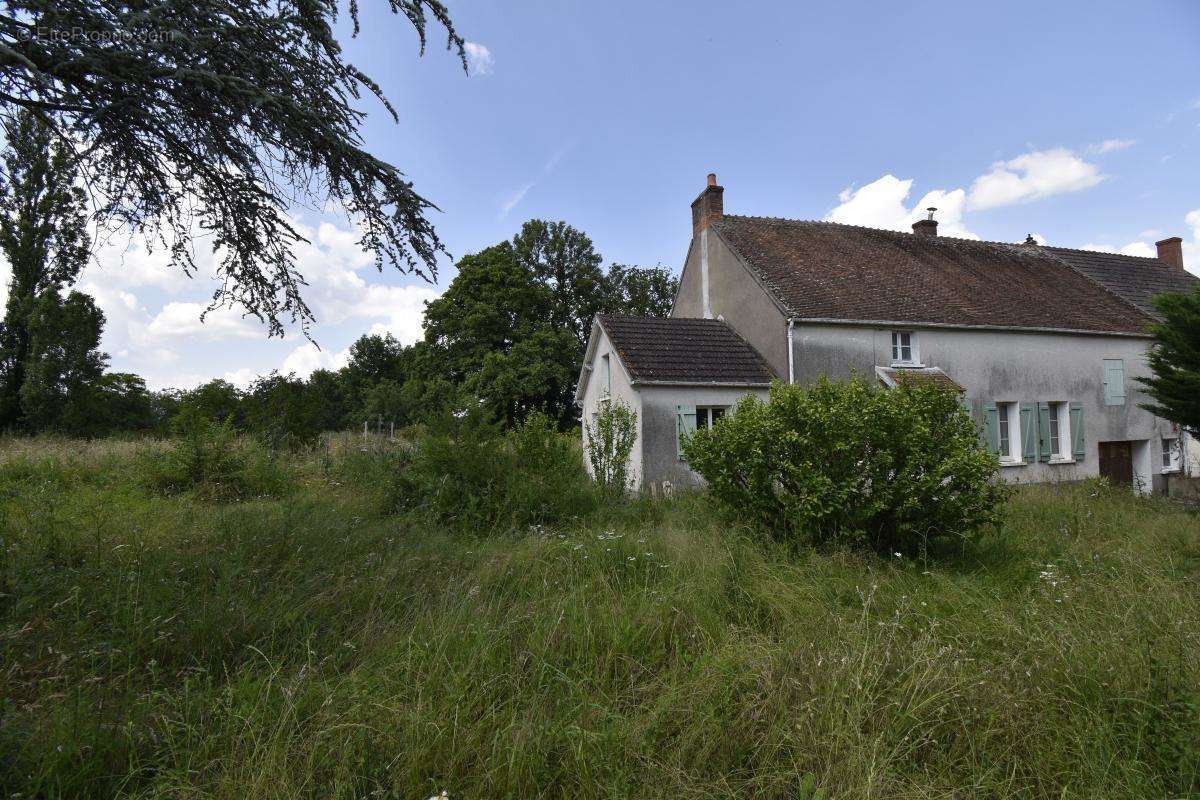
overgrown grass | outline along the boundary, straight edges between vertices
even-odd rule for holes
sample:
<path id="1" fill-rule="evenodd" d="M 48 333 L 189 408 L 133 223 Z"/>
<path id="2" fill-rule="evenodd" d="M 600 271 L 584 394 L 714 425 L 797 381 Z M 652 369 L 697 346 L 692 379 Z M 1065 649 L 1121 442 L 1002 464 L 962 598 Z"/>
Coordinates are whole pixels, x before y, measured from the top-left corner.
<path id="1" fill-rule="evenodd" d="M 354 445 L 283 463 L 292 485 L 285 498 L 216 502 L 192 491 L 168 496 L 147 489 L 134 468 L 142 456 L 135 445 L 44 441 L 0 444 L 3 551 L 0 608 L 0 789 L 6 797 L 427 797 L 445 788 L 452 797 L 803 797 L 810 782 L 831 798 L 891 797 L 1181 797 L 1199 794 L 1200 518 L 1161 500 L 1135 498 L 1095 485 L 1023 489 L 1011 502 L 1005 529 L 929 563 L 835 550 L 795 555 L 719 521 L 702 495 L 604 508 L 567 523 L 484 537 L 382 509 L 370 483 L 349 478 L 340 463 L 359 451 Z"/>

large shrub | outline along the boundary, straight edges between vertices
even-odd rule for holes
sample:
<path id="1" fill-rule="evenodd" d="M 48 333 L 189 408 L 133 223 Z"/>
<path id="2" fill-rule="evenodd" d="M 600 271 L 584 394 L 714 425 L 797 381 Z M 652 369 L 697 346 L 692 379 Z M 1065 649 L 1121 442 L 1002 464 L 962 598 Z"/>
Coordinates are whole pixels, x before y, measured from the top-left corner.
<path id="1" fill-rule="evenodd" d="M 995 481 L 997 460 L 982 448 L 976 427 L 953 393 L 926 386 L 905 385 L 884 390 L 859 379 L 845 382 L 823 380 L 812 387 L 776 384 L 765 403 L 749 397 L 710 430 L 698 430 L 683 446 L 688 463 L 707 480 L 713 497 L 730 510 L 749 519 L 783 540 L 817 543 L 844 542 L 864 543 L 881 552 L 916 552 L 936 537 L 966 537 L 986 524 L 998 522 L 1005 489 Z"/>

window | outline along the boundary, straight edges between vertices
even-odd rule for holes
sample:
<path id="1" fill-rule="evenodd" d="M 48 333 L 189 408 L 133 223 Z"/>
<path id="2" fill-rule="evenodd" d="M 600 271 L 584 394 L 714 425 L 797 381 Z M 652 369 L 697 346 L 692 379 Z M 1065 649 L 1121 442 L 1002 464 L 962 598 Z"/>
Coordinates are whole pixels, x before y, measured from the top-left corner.
<path id="1" fill-rule="evenodd" d="M 1180 440 L 1177 438 L 1161 438 L 1162 456 L 1162 472 L 1172 472 L 1179 471 L 1182 459 L 1181 456 Z"/>
<path id="2" fill-rule="evenodd" d="M 1073 460 L 1071 426 L 1069 405 L 1064 402 L 1052 402 L 1042 404 L 1042 409 L 1047 415 L 1046 436 L 1047 440 L 1046 445 L 1048 449 L 1043 451 L 1050 461 L 1068 461 Z"/>
<path id="3" fill-rule="evenodd" d="M 727 407 L 723 406 L 701 406 L 696 408 L 696 427 L 705 429 L 710 428 L 725 415 Z"/>
<path id="4" fill-rule="evenodd" d="M 916 334 L 910 331 L 892 331 L 892 363 L 897 364 L 915 364 L 919 363 Z"/>
<path id="5" fill-rule="evenodd" d="M 1011 446 L 1009 404 L 1003 403 L 998 405 L 999 429 L 999 454 L 1003 457 L 1008 456 L 1011 452 Z"/>
<path id="6" fill-rule="evenodd" d="M 1118 406 L 1125 405 L 1125 380 L 1123 359 L 1104 359 L 1104 386 L 1105 404 L 1109 406 Z"/>
<path id="7" fill-rule="evenodd" d="M 602 355 L 601 366 L 601 397 L 606 398 L 611 396 L 611 363 L 609 354 Z"/>

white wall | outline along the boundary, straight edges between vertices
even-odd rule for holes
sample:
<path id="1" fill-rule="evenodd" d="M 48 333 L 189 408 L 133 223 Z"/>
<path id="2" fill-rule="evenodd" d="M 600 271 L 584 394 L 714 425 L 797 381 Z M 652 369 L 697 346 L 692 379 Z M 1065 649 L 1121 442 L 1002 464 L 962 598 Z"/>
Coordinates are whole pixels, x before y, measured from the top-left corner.
<path id="1" fill-rule="evenodd" d="M 976 420 L 981 421 L 984 403 L 1000 401 L 1078 401 L 1083 404 L 1086 457 L 1079 463 L 1062 464 L 1037 463 L 1003 468 L 1003 478 L 1011 482 L 1046 482 L 1078 479 L 1099 474 L 1099 441 L 1149 442 L 1149 448 L 1139 451 L 1135 444 L 1135 470 L 1150 475 L 1152 484 L 1162 475 L 1158 438 L 1171 435 L 1169 424 L 1138 407 L 1146 398 L 1133 378 L 1148 374 L 1145 359 L 1147 339 L 1135 337 L 999 331 L 964 330 L 916 327 L 920 360 L 927 366 L 938 366 L 965 388 Z M 843 379 L 853 373 L 873 379 L 875 366 L 891 364 L 891 329 L 871 326 L 797 323 L 794 333 L 794 354 L 798 383 L 810 382 L 823 374 Z M 1105 405 L 1103 360 L 1117 357 L 1124 361 L 1126 402 L 1118 407 Z"/>
<path id="2" fill-rule="evenodd" d="M 608 402 L 603 398 L 601 368 L 603 355 L 609 355 L 611 365 L 611 402 L 622 402 L 637 414 L 638 434 L 630 457 L 629 474 L 629 489 L 636 489 L 641 486 L 642 472 L 642 404 L 640 395 L 633 387 L 626 369 L 606 333 L 600 327 L 593 359 L 587 364 L 592 368 L 585 371 L 585 387 L 582 400 L 582 418 L 581 425 L 586 469 L 591 475 L 591 465 L 588 456 L 588 441 L 586 426 L 591 423 L 603 403 Z"/>

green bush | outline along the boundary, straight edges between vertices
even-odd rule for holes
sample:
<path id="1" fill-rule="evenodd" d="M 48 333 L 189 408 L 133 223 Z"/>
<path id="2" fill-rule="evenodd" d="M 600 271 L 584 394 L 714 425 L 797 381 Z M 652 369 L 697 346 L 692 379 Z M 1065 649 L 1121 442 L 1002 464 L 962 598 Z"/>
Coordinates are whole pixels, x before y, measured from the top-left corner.
<path id="1" fill-rule="evenodd" d="M 175 494 L 190 490 L 201 497 L 217 500 L 236 500 L 259 496 L 278 496 L 286 491 L 288 479 L 277 457 L 251 438 L 238 438 L 229 419 L 221 423 L 213 422 L 195 409 L 185 407 L 171 424 L 176 440 L 175 448 L 147 452 L 142 456 L 139 467 L 142 482 L 151 489 L 166 494 Z"/>
<path id="2" fill-rule="evenodd" d="M 847 382 L 822 381 L 813 386 L 775 385 L 767 403 L 749 397 L 710 430 L 699 430 L 684 443 L 687 462 L 707 480 L 712 495 L 730 511 L 750 519 L 781 540 L 819 544 L 833 542 L 861 543 L 885 553 L 922 551 L 932 539 L 966 537 L 987 524 L 998 522 L 1006 490 L 996 482 L 997 460 L 982 448 L 974 423 L 960 408 L 956 394 L 929 387 L 907 385 L 885 390 L 858 379 Z"/>
<path id="3" fill-rule="evenodd" d="M 598 413 L 594 422 L 584 423 L 588 445 L 587 452 L 594 479 L 605 495 L 610 497 L 622 494 L 627 490 L 629 458 L 637 437 L 637 413 L 624 403 L 614 400 L 603 407 Z"/>

